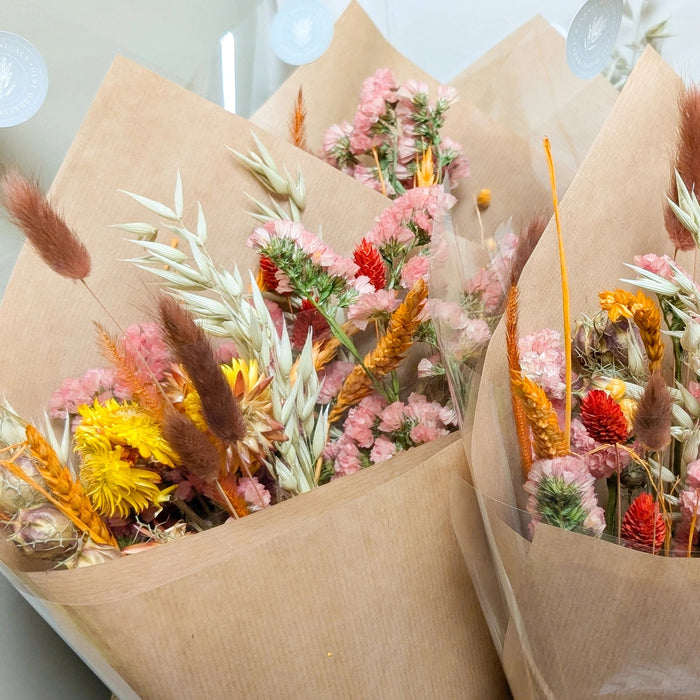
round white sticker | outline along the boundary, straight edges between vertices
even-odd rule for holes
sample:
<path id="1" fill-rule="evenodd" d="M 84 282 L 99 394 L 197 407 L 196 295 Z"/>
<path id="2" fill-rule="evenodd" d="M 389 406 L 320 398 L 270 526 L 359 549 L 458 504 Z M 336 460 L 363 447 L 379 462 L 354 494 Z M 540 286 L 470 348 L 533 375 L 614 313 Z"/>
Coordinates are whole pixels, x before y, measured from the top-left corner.
<path id="1" fill-rule="evenodd" d="M 572 21 L 566 40 L 566 52 L 568 65 L 575 74 L 583 78 L 592 78 L 599 74 L 609 61 L 619 32 L 623 9 L 623 0 L 589 0 L 580 9 Z"/>
<path id="2" fill-rule="evenodd" d="M 292 65 L 300 65 L 312 62 L 323 54 L 331 43 L 334 26 L 332 16 L 327 8 L 317 0 L 288 0 L 273 19 L 270 30 L 270 40 L 273 51 L 283 61 Z"/>
<path id="3" fill-rule="evenodd" d="M 45 62 L 36 47 L 23 37 L 9 32 L 0 31 L 0 127 L 10 127 L 24 122 L 34 115 L 42 105 L 46 96 L 48 87 L 48 73 Z"/>

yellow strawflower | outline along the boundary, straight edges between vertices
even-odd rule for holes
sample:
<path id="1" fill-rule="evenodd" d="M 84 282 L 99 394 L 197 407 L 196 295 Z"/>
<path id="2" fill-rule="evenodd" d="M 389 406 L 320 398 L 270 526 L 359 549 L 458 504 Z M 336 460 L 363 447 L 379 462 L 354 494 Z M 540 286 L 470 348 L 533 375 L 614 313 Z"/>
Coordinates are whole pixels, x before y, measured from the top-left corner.
<path id="1" fill-rule="evenodd" d="M 136 404 L 128 402 L 120 404 L 113 398 L 101 405 L 97 400 L 92 406 L 82 405 L 78 410 L 83 419 L 74 434 L 78 452 L 89 451 L 88 445 L 97 437 L 104 437 L 113 445 L 127 446 L 136 449 L 144 460 L 153 459 L 165 465 L 173 467 L 178 458 L 174 451 L 164 438 L 159 424 L 151 415 L 145 412 Z"/>
<path id="2" fill-rule="evenodd" d="M 130 512 L 139 513 L 153 505 L 159 505 L 168 500 L 169 494 L 176 486 L 163 490 L 159 490 L 160 477 L 156 472 L 135 466 L 129 461 L 124 459 L 124 450 L 120 445 L 112 446 L 108 439 L 91 436 L 89 447 L 81 451 L 82 462 L 80 472 L 80 478 L 84 489 L 95 509 L 103 516 L 127 517 Z"/>

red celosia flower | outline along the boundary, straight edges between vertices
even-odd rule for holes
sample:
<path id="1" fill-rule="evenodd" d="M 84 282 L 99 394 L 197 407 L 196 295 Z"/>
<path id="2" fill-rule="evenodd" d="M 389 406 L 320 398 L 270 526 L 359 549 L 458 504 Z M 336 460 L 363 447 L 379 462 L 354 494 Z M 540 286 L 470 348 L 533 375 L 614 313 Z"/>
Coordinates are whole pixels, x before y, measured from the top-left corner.
<path id="1" fill-rule="evenodd" d="M 629 547 L 640 550 L 650 550 L 659 551 L 663 544 L 665 538 L 666 528 L 663 516 L 659 511 L 658 505 L 649 493 L 642 493 L 635 499 L 626 512 L 621 525 L 621 536 Z"/>
<path id="2" fill-rule="evenodd" d="M 628 434 L 627 422 L 619 405 L 604 390 L 592 390 L 583 399 L 581 405 L 581 419 L 589 435 L 594 439 L 602 444 L 612 444 L 625 442 Z"/>
<path id="3" fill-rule="evenodd" d="M 278 281 L 276 277 L 277 267 L 270 257 L 263 255 L 261 255 L 259 260 L 260 272 L 265 290 L 275 291 L 278 285 Z"/>
<path id="4" fill-rule="evenodd" d="M 353 254 L 353 260 L 360 268 L 357 274 L 367 276 L 376 290 L 384 289 L 386 285 L 386 267 L 381 255 L 375 246 L 363 238 L 361 242 L 355 247 Z"/>

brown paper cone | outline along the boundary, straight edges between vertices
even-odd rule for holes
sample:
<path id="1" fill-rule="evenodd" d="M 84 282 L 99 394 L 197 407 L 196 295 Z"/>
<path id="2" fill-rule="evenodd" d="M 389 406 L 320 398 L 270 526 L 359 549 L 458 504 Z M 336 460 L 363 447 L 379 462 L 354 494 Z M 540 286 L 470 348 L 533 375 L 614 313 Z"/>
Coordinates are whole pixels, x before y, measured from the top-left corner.
<path id="1" fill-rule="evenodd" d="M 539 14 L 500 42 L 451 81 L 460 95 L 471 101 L 481 110 L 519 136 L 532 143 L 533 159 L 537 164 L 542 161 L 542 138 L 546 135 L 550 138 L 557 168 L 560 191 L 565 191 L 593 142 L 618 95 L 617 91 L 602 75 L 590 80 L 579 79 L 568 67 L 565 52 L 565 39 Z"/>
<path id="2" fill-rule="evenodd" d="M 522 482 L 508 391 L 503 328 L 499 326 L 487 354 L 477 405 L 470 462 L 475 484 L 480 491 L 494 562 L 510 614 L 502 661 L 515 697 L 585 698 L 602 696 L 648 698 L 693 696 L 700 686 L 695 654 L 700 607 L 696 593 L 700 580 L 698 561 L 655 557 L 592 538 L 538 524 L 530 544 L 519 533 L 527 530 L 515 506 L 523 503 Z M 623 264 L 638 254 L 672 252 L 663 225 L 663 197 L 669 182 L 669 159 L 675 139 L 679 79 L 653 51 L 647 49 L 569 189 L 561 209 L 573 314 L 595 311 L 599 290 L 619 286 L 618 279 L 627 275 Z M 545 327 L 561 328 L 559 264 L 555 231 L 551 223 L 520 279 L 520 331 L 523 335 Z M 453 507 L 471 507 L 468 497 L 461 506 L 453 499 Z"/>
<path id="3" fill-rule="evenodd" d="M 235 697 L 501 698 L 507 693 L 504 677 L 448 520 L 448 486 L 452 470 L 464 475 L 467 469 L 460 441 L 454 435 L 238 521 L 90 569 L 22 573 L 22 560 L 11 550 L 0 548 L 0 560 L 27 585 L 54 624 L 88 662 L 110 664 L 101 676 L 115 689 L 114 671 L 142 698 Z M 51 195 L 92 253 L 94 268 L 88 282 L 123 325 L 148 316 L 153 292 L 129 263 L 117 261 L 138 253 L 110 224 L 151 219 L 120 188 L 170 203 L 178 168 L 184 184 L 186 222 L 196 219 L 196 200 L 201 201 L 209 225 L 209 252 L 224 265 L 249 269 L 255 257 L 243 244 L 254 223 L 244 212 L 251 207 L 244 192 L 263 198 L 262 190 L 225 149 L 227 145 L 244 152 L 251 145 L 250 124 L 122 58 L 115 61 L 53 185 Z M 2 326 L 0 384 L 21 415 L 38 418 L 59 381 L 97 363 L 91 320 L 109 321 L 82 285 L 55 276 L 26 248 L 20 256 L 0 311 Z M 345 251 L 369 229 L 387 200 L 314 158 L 255 128 L 279 165 L 303 169 L 309 201 L 303 220 L 312 231 L 322 226 L 326 240 Z"/>

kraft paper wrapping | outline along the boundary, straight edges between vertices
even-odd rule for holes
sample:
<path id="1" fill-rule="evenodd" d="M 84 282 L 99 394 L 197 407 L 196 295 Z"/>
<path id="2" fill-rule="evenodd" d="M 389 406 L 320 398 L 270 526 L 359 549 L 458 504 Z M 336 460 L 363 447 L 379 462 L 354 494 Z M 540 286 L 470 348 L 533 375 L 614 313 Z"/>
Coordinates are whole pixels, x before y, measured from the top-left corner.
<path id="1" fill-rule="evenodd" d="M 0 547 L 0 568 L 37 604 L 80 654 L 122 698 L 241 697 L 501 698 L 509 691 L 449 521 L 448 492 L 451 471 L 466 476 L 468 471 L 460 439 L 451 436 L 246 518 L 160 547 L 87 569 L 35 572 L 11 549 Z M 148 318 L 152 301 L 151 279 L 139 277 L 133 264 L 118 261 L 135 256 L 139 250 L 109 224 L 154 219 L 117 189 L 128 190 L 171 203 L 177 168 L 183 177 L 186 223 L 193 224 L 200 200 L 209 226 L 209 250 L 216 261 L 245 270 L 254 265 L 254 254 L 243 245 L 252 225 L 246 193 L 263 198 L 263 192 L 226 149 L 227 145 L 243 152 L 252 145 L 249 123 L 122 58 L 115 61 L 52 187 L 51 196 L 92 253 L 93 269 L 88 282 L 122 325 Z M 1 306 L 0 387 L 23 416 L 37 420 L 59 381 L 98 363 L 91 320 L 109 321 L 82 285 L 55 276 L 26 247 L 21 254 Z M 255 128 L 280 166 L 302 167 L 309 199 L 303 221 L 344 252 L 370 228 L 388 200 L 311 156 Z"/>
<path id="2" fill-rule="evenodd" d="M 451 503 L 455 516 L 479 499 L 492 552 L 494 571 L 501 581 L 501 592 L 485 597 L 490 629 L 498 632 L 503 649 L 503 664 L 514 696 L 563 698 L 606 697 L 664 698 L 697 696 L 700 676 L 695 658 L 698 639 L 700 569 L 697 560 L 660 558 L 543 525 L 537 526 L 531 543 L 522 536 L 528 529 L 517 507 L 525 503 L 508 389 L 503 326 L 499 327 L 487 352 L 474 422 L 470 464 L 476 491 L 459 479 Z M 596 310 L 598 291 L 616 286 L 634 255 L 650 252 L 673 254 L 663 226 L 662 206 L 670 175 L 670 157 L 674 150 L 680 78 L 650 49 L 643 56 L 570 187 L 560 209 L 569 274 L 572 315 Z M 545 327 L 561 328 L 559 264 L 555 228 L 550 224 L 520 279 L 520 333 L 524 335 Z M 463 517 L 452 517 L 460 541 L 465 537 Z"/>
<path id="3" fill-rule="evenodd" d="M 517 135 L 531 142 L 534 161 L 541 162 L 542 135 L 549 136 L 557 169 L 559 186 L 565 190 L 583 160 L 617 98 L 617 91 L 602 75 L 588 81 L 575 76 L 566 62 L 565 39 L 539 14 L 522 26 L 472 64 L 451 82 L 462 96 Z"/>

